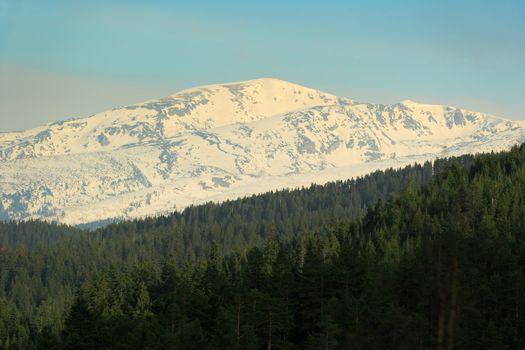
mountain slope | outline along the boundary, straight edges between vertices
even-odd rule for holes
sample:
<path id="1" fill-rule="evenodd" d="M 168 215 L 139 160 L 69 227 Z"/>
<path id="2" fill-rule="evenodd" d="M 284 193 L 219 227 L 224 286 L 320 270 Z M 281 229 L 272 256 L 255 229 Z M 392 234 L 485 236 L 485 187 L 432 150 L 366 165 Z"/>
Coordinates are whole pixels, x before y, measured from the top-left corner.
<path id="1" fill-rule="evenodd" d="M 113 218 L 129 218 L 159 214 L 210 200 L 222 200 L 264 191 L 356 176 L 375 170 L 444 156 L 504 149 L 525 140 L 525 124 L 496 118 L 484 114 L 446 106 L 424 105 L 406 101 L 391 106 L 360 103 L 275 79 L 260 79 L 251 81 L 190 89 L 171 96 L 105 112 L 86 118 L 67 121 L 19 133 L 0 134 L 0 217 L 17 219 L 44 218 L 75 224 Z"/>

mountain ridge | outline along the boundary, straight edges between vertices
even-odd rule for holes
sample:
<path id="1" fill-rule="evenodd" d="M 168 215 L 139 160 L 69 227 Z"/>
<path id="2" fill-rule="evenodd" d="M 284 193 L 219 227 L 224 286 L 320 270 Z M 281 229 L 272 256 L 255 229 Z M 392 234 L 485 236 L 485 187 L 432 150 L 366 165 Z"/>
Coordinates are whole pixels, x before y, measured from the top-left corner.
<path id="1" fill-rule="evenodd" d="M 420 104 L 407 100 L 391 105 L 362 103 L 273 78 L 265 78 L 241 82 L 203 86 L 184 90 L 168 96 L 114 109 L 83 118 L 54 123 L 26 131 L 0 134 L 0 218 L 21 220 L 35 218 L 77 224 L 110 219 L 123 219 L 163 214 L 210 200 L 225 200 L 270 190 L 348 178 L 376 170 L 446 156 L 506 149 L 525 140 L 525 122 L 506 120 L 489 115 L 449 106 Z"/>

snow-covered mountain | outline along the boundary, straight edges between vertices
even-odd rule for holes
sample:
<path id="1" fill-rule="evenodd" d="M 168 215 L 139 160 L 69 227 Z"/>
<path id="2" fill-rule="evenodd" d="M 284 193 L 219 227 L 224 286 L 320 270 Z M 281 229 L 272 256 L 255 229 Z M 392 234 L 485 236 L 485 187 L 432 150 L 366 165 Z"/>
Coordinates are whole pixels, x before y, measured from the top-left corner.
<path id="1" fill-rule="evenodd" d="M 361 103 L 276 79 L 260 79 L 250 81 L 189 89 L 170 96 L 104 112 L 85 118 L 65 121 L 21 132 L 0 134 L 0 219 L 17 219 L 40 218 L 74 224 L 117 218 L 130 218 L 167 213 L 186 206 L 213 200 L 223 200 L 265 191 L 353 177 L 372 171 L 445 156 L 505 149 L 525 140 L 525 122 L 510 121 L 449 106 L 427 105 L 406 101 L 391 106 Z"/>

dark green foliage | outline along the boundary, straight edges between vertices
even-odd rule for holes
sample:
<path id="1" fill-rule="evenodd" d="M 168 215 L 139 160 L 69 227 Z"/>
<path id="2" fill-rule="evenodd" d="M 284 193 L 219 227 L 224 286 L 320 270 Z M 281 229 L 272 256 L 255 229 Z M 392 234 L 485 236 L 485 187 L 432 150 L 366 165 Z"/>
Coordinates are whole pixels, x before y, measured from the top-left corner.
<path id="1" fill-rule="evenodd" d="M 8 301 L 0 297 L 0 349 L 26 349 L 32 344 L 30 340 L 30 331 L 27 322 L 23 320 L 21 315 L 17 308 Z"/>
<path id="2" fill-rule="evenodd" d="M 4 222 L 0 221 L 0 250 L 9 247 L 23 246 L 29 249 L 33 249 L 45 247 L 49 247 L 54 243 L 72 235 L 78 235 L 82 231 L 66 225 L 49 224 L 44 222 L 36 221 L 14 222 L 16 221 Z"/>
<path id="3" fill-rule="evenodd" d="M 208 204 L 189 208 L 180 213 L 175 213 L 170 216 L 118 223 L 90 233 L 66 226 L 33 221 L 19 223 L 13 222 L 0 223 L 0 295 L 15 304 L 24 317 L 43 319 L 37 329 L 56 332 L 62 327 L 63 315 L 69 307 L 77 288 L 101 269 L 111 266 L 119 269 L 143 261 L 159 264 L 168 258 L 175 260 L 177 264 L 195 263 L 207 255 L 212 242 L 216 242 L 218 253 L 223 254 L 253 246 L 261 246 L 269 235 L 279 233 L 279 239 L 289 240 L 302 233 L 321 229 L 337 221 L 345 221 L 360 217 L 370 202 L 411 186 L 418 186 L 430 180 L 432 166 L 428 163 L 423 166 L 416 165 L 395 171 L 377 172 L 359 179 L 312 186 L 308 188 L 264 194 L 221 204 Z"/>
<path id="4" fill-rule="evenodd" d="M 89 233 L 67 234 L 48 243 L 8 246 L 1 252 L 0 279 L 5 301 L 1 314 L 0 332 L 24 347 L 138 349 L 424 349 L 442 348 L 475 349 L 524 348 L 525 316 L 525 150 L 523 145 L 508 152 L 437 161 L 432 165 L 376 174 L 361 180 L 262 195 L 231 202 L 194 207 L 168 217 L 122 223 Z M 23 288 L 26 283 L 36 288 Z"/>

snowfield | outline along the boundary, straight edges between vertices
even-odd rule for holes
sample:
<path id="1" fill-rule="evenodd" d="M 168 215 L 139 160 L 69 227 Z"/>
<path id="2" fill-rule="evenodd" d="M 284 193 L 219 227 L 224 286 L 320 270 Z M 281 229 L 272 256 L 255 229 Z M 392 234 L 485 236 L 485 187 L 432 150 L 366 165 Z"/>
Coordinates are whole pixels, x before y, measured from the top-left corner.
<path id="1" fill-rule="evenodd" d="M 35 218 L 78 224 L 110 219 L 134 218 L 168 213 L 195 204 L 211 201 L 220 201 L 272 190 L 354 177 L 379 169 L 398 167 L 439 157 L 506 149 L 525 140 L 525 122 L 506 120 L 449 106 L 419 104 L 408 100 L 392 105 L 361 103 L 276 79 L 258 79 L 250 81 L 188 89 L 170 96 L 104 112 L 85 118 L 65 121 L 21 132 L 0 134 L 0 218 L 21 220 Z"/>

